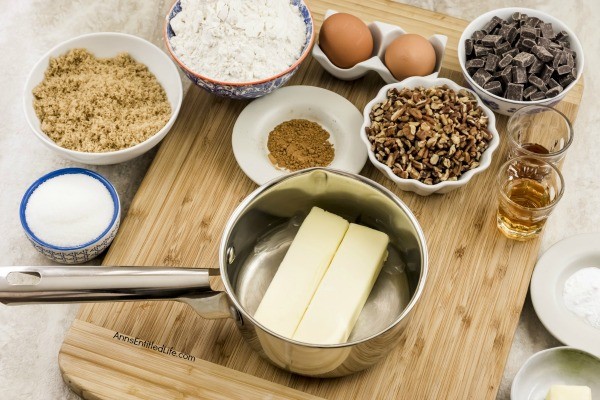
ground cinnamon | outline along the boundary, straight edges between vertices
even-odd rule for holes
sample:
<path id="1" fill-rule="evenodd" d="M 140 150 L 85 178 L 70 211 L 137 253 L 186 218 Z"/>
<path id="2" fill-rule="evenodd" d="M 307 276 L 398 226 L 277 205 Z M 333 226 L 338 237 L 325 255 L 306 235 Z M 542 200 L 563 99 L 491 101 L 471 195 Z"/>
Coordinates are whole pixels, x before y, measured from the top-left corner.
<path id="1" fill-rule="evenodd" d="M 328 165 L 333 161 L 334 155 L 334 150 L 333 146 L 329 141 L 329 133 L 317 123 L 303 119 L 293 119 L 282 123 L 276 126 L 269 134 L 267 145 L 269 152 L 268 156 L 271 162 L 278 167 L 292 171 L 313 167 L 323 167 Z"/>

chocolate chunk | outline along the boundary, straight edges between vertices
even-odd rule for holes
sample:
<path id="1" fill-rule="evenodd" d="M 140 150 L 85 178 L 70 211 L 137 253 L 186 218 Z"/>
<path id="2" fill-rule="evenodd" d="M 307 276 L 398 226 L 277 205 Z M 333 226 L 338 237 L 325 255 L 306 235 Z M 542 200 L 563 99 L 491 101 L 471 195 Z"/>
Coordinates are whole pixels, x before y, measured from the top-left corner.
<path id="1" fill-rule="evenodd" d="M 510 100 L 521 101 L 523 97 L 524 85 L 520 84 L 508 83 L 505 95 L 506 98 Z"/>
<path id="2" fill-rule="evenodd" d="M 564 31 L 560 31 L 556 36 L 556 39 L 568 38 L 569 36 L 568 32 L 567 32 L 563 30 Z"/>
<path id="3" fill-rule="evenodd" d="M 501 72 L 500 77 L 501 81 L 505 84 L 512 82 L 512 67 L 510 66 L 508 66 Z"/>
<path id="4" fill-rule="evenodd" d="M 496 16 L 495 16 L 481 29 L 487 33 L 491 32 L 493 29 L 500 25 L 502 19 Z"/>
<path id="5" fill-rule="evenodd" d="M 514 48 L 509 51 L 504 53 L 503 55 L 507 55 L 507 54 L 512 56 L 514 58 L 519 52 L 519 50 L 515 48 Z"/>
<path id="6" fill-rule="evenodd" d="M 512 49 L 510 43 L 506 42 L 504 42 L 495 47 L 494 52 L 497 55 L 502 55 L 506 52 Z"/>
<path id="7" fill-rule="evenodd" d="M 530 49 L 537 44 L 535 40 L 526 38 L 521 41 L 523 47 L 527 49 Z"/>
<path id="8" fill-rule="evenodd" d="M 574 69 L 567 65 L 563 65 L 563 66 L 558 67 L 556 71 L 557 71 L 558 75 L 564 75 L 571 72 Z"/>
<path id="9" fill-rule="evenodd" d="M 515 39 L 517 35 L 517 31 L 515 27 L 508 25 L 504 25 L 499 29 L 498 34 L 502 36 L 506 41 L 511 42 Z"/>
<path id="10" fill-rule="evenodd" d="M 504 69 L 506 66 L 510 65 L 513 59 L 513 57 L 509 54 L 505 54 L 503 58 L 498 62 L 498 68 Z"/>
<path id="11" fill-rule="evenodd" d="M 481 40 L 486 34 L 484 31 L 480 30 L 476 31 L 475 31 L 472 36 L 472 39 L 476 41 L 476 42 Z"/>
<path id="12" fill-rule="evenodd" d="M 536 36 L 536 38 L 541 36 L 541 32 L 540 28 L 535 28 Z"/>
<path id="13" fill-rule="evenodd" d="M 498 63 L 500 59 L 497 55 L 493 54 L 488 54 L 486 58 L 485 66 L 484 69 L 491 72 L 495 71 L 497 67 Z"/>
<path id="14" fill-rule="evenodd" d="M 574 67 L 575 63 L 574 64 L 574 59 L 573 55 L 565 52 L 566 54 L 566 65 L 571 66 L 569 67 Z"/>
<path id="15" fill-rule="evenodd" d="M 555 80 L 556 79 L 550 78 L 547 83 L 547 86 L 550 88 L 556 87 L 561 85 Z"/>
<path id="16" fill-rule="evenodd" d="M 521 13 L 519 12 L 514 12 L 511 16 L 511 20 L 514 21 L 519 21 L 521 18 Z"/>
<path id="17" fill-rule="evenodd" d="M 520 34 L 521 38 L 526 38 L 535 39 L 536 37 L 536 29 L 528 26 L 521 26 L 520 30 Z"/>
<path id="18" fill-rule="evenodd" d="M 527 67 L 533 64 L 535 58 L 532 54 L 525 52 L 520 52 L 520 53 L 516 55 L 513 59 L 512 63 L 517 66 L 522 67 Z"/>
<path id="19" fill-rule="evenodd" d="M 551 23 L 541 23 L 540 26 L 541 32 L 543 37 L 549 39 L 553 39 L 557 36 L 555 34 Z"/>
<path id="20" fill-rule="evenodd" d="M 536 93 L 531 94 L 529 100 L 532 101 L 537 101 L 546 98 L 545 93 L 537 91 Z"/>
<path id="21" fill-rule="evenodd" d="M 557 53 L 554 58 L 552 62 L 552 67 L 555 69 L 562 65 L 566 64 L 566 53 L 562 51 L 558 53 Z"/>
<path id="22" fill-rule="evenodd" d="M 535 17 L 529 17 L 526 21 L 526 25 L 530 26 L 531 27 L 537 27 L 540 22 L 541 22 L 539 18 Z"/>
<path id="23" fill-rule="evenodd" d="M 480 86 L 483 87 L 483 85 L 489 81 L 492 77 L 492 76 L 489 72 L 482 68 L 481 68 L 477 70 L 473 76 L 474 81 Z"/>
<path id="24" fill-rule="evenodd" d="M 575 78 L 570 74 L 559 79 L 559 82 L 562 87 L 565 88 L 575 81 Z"/>
<path id="25" fill-rule="evenodd" d="M 485 60 L 483 59 L 479 59 L 475 58 L 475 59 L 468 60 L 465 65 L 466 65 L 466 68 L 480 68 L 484 67 L 485 63 Z"/>
<path id="26" fill-rule="evenodd" d="M 527 83 L 527 75 L 526 68 L 524 67 L 513 66 L 512 69 L 512 82 L 515 83 L 522 84 Z"/>
<path id="27" fill-rule="evenodd" d="M 553 58 L 560 52 L 562 52 L 562 49 L 560 48 L 550 47 L 550 48 L 546 50 L 551 54 L 552 58 Z"/>
<path id="28" fill-rule="evenodd" d="M 495 47 L 503 40 L 502 36 L 498 35 L 487 35 L 482 38 L 481 44 L 485 46 L 491 47 Z"/>
<path id="29" fill-rule="evenodd" d="M 465 42 L 465 54 L 468 56 L 472 54 L 473 50 L 473 43 L 472 39 L 466 39 Z"/>
<path id="30" fill-rule="evenodd" d="M 542 37 L 538 37 L 537 40 L 537 44 L 547 49 L 550 47 L 550 43 L 551 43 L 550 39 L 549 39 Z"/>
<path id="31" fill-rule="evenodd" d="M 563 49 L 566 48 L 570 48 L 571 45 L 570 40 L 566 39 L 559 39 L 558 43 L 560 43 L 562 45 Z"/>
<path id="32" fill-rule="evenodd" d="M 493 94 L 500 95 L 502 92 L 502 86 L 501 82 L 497 81 L 491 81 L 486 83 L 483 87 L 483 89 Z"/>
<path id="33" fill-rule="evenodd" d="M 532 53 L 539 59 L 544 62 L 549 62 L 549 61 L 553 60 L 554 56 L 550 53 L 550 51 L 543 47 L 538 45 L 537 45 L 532 48 Z"/>
<path id="34" fill-rule="evenodd" d="M 474 52 L 476 57 L 482 57 L 490 53 L 490 48 L 479 45 L 474 45 Z"/>
<path id="35" fill-rule="evenodd" d="M 533 63 L 529 68 L 528 72 L 531 74 L 536 74 L 540 72 L 545 64 L 536 57 L 534 55 L 534 59 L 535 58 Z"/>
<path id="36" fill-rule="evenodd" d="M 540 78 L 534 75 L 530 75 L 528 79 L 529 82 L 537 88 L 541 90 L 545 86 L 544 81 Z"/>
<path id="37" fill-rule="evenodd" d="M 573 50 L 568 48 L 564 48 L 563 51 L 564 52 L 568 55 L 570 54 L 574 59 L 577 58 L 577 54 Z"/>
<path id="38" fill-rule="evenodd" d="M 537 92 L 537 88 L 534 86 L 529 86 L 525 88 L 523 92 L 523 97 L 524 99 L 528 99 L 533 93 Z"/>
<path id="39" fill-rule="evenodd" d="M 560 43 L 555 41 L 550 41 L 550 43 L 548 49 L 548 50 L 555 49 L 562 49 L 563 47 L 564 46 Z"/>
<path id="40" fill-rule="evenodd" d="M 540 78 L 544 83 L 545 84 L 548 82 L 551 77 L 553 72 L 554 72 L 554 68 L 553 68 L 548 65 L 544 65 L 543 69 L 541 73 Z"/>
<path id="41" fill-rule="evenodd" d="M 546 99 L 547 98 L 551 98 L 556 96 L 562 92 L 563 90 L 564 89 L 560 86 L 556 86 L 545 92 Z"/>

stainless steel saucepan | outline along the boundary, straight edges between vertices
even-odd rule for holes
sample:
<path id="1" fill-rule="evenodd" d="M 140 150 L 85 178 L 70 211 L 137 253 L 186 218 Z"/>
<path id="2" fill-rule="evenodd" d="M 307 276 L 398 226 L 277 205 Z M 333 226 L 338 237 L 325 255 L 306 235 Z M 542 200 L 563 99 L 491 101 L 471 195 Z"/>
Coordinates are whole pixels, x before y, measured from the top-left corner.
<path id="1" fill-rule="evenodd" d="M 210 269 L 136 267 L 0 267 L 0 301 L 6 304 L 84 302 L 161 299 L 171 299 L 188 303 L 202 316 L 208 318 L 234 318 L 242 335 L 259 354 L 280 368 L 303 375 L 317 377 L 338 377 L 362 370 L 378 362 L 398 343 L 411 311 L 420 298 L 426 279 L 428 258 L 424 235 L 415 217 L 406 205 L 391 192 L 373 181 L 357 175 L 321 168 L 314 168 L 287 175 L 261 186 L 248 196 L 234 211 L 225 228 L 220 245 L 220 270 Z M 292 340 L 273 333 L 252 317 L 304 217 L 314 205 L 356 222 L 385 232 L 390 236 L 389 255 L 351 335 L 346 343 L 335 345 L 313 345 Z M 222 278 L 225 292 L 212 291 L 209 284 L 209 276 L 213 271 Z M 22 282 L 22 277 L 32 278 L 38 282 Z"/>

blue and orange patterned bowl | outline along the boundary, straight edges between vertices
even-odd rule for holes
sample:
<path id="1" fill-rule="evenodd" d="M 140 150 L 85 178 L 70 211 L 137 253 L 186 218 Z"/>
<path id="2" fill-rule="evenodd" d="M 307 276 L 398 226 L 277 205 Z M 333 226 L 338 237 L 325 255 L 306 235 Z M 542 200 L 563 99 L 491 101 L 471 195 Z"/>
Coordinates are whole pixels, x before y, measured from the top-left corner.
<path id="1" fill-rule="evenodd" d="M 170 40 L 175 34 L 171 26 L 170 21 L 174 17 L 182 10 L 181 5 L 179 0 L 177 0 L 171 8 L 165 20 L 164 35 L 165 45 L 170 56 L 189 79 L 195 84 L 211 93 L 219 96 L 237 99 L 251 99 L 260 97 L 270 93 L 285 84 L 298 69 L 300 65 L 310 53 L 314 40 L 314 24 L 312 16 L 308 8 L 303 0 L 290 0 L 291 4 L 298 7 L 306 26 L 306 34 L 304 46 L 300 56 L 289 68 L 274 76 L 261 80 L 249 82 L 227 82 L 219 81 L 209 78 L 189 69 L 175 54 L 170 44 Z"/>
<path id="2" fill-rule="evenodd" d="M 20 205 L 20 220 L 27 237 L 35 249 L 45 256 L 56 262 L 64 264 L 78 264 L 86 262 L 94 258 L 106 250 L 116 236 L 120 223 L 121 208 L 118 193 L 112 184 L 105 178 L 101 175 L 91 170 L 80 168 L 63 168 L 49 173 L 36 180 L 28 189 L 24 195 Z M 95 239 L 81 245 L 74 247 L 62 247 L 53 245 L 42 240 L 35 235 L 31 230 L 28 225 L 25 212 L 29 199 L 32 194 L 41 184 L 50 179 L 65 174 L 85 174 L 97 180 L 104 185 L 109 192 L 113 202 L 114 208 L 113 215 L 110 222 L 104 231 Z"/>

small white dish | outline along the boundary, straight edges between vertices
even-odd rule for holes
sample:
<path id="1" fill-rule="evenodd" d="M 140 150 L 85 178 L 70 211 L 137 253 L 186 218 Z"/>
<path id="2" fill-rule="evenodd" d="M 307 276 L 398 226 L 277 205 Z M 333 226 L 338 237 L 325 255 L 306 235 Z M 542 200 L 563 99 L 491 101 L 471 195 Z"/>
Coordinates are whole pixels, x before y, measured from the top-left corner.
<path id="1" fill-rule="evenodd" d="M 352 103 L 342 96 L 323 88 L 308 86 L 287 86 L 252 102 L 240 113 L 233 128 L 232 143 L 234 155 L 240 167 L 249 178 L 261 185 L 277 177 L 288 174 L 289 171 L 277 168 L 268 159 L 267 141 L 269 133 L 280 123 L 293 119 L 306 119 L 317 123 L 330 133 L 329 141 L 333 144 L 335 153 L 334 159 L 328 167 L 352 173 L 359 173 L 366 162 L 367 152 L 360 138 L 359 130 L 363 120 L 361 113 Z"/>
<path id="2" fill-rule="evenodd" d="M 580 269 L 588 267 L 600 267 L 600 233 L 589 233 L 569 237 L 555 244 L 539 258 L 532 276 L 530 287 L 532 303 L 537 314 L 543 324 L 552 335 L 565 344 L 578 347 L 600 357 L 600 329 L 595 328 L 566 308 L 563 301 L 563 293 L 565 281 Z M 597 379 L 600 381 L 600 374 Z"/>
<path id="3" fill-rule="evenodd" d="M 498 148 L 500 141 L 499 134 L 496 129 L 496 119 L 494 114 L 473 91 L 460 86 L 451 80 L 444 78 L 410 77 L 398 83 L 389 84 L 381 88 L 377 95 L 365 107 L 363 113 L 363 122 L 360 128 L 360 136 L 367 151 L 371 163 L 398 186 L 401 190 L 413 192 L 422 196 L 427 196 L 435 193 L 444 194 L 463 186 L 467 184 L 473 176 L 485 170 L 490 166 L 494 152 Z M 391 168 L 376 159 L 375 155 L 371 148 L 371 144 L 365 129 L 371 125 L 370 113 L 375 103 L 382 103 L 386 101 L 388 91 L 393 88 L 401 89 L 422 87 L 426 88 L 446 85 L 456 92 L 464 89 L 473 94 L 484 113 L 488 118 L 488 131 L 493 135 L 487 149 L 482 153 L 479 166 L 463 173 L 457 180 L 441 182 L 433 185 L 428 185 L 415 179 L 403 179 L 393 173 Z"/>
<path id="4" fill-rule="evenodd" d="M 398 82 L 387 68 L 383 61 L 386 48 L 398 37 L 406 33 L 403 29 L 397 26 L 376 21 L 367 25 L 372 34 L 374 43 L 373 57 L 357 64 L 353 68 L 343 69 L 335 66 L 328 58 L 316 42 L 312 51 L 313 57 L 331 74 L 339 79 L 346 80 L 354 80 L 359 78 L 371 71 L 377 72 L 386 83 L 394 83 Z M 436 55 L 436 64 L 434 72 L 426 77 L 431 78 L 436 78 L 440 72 L 447 42 L 447 36 L 437 34 L 427 38 L 434 48 Z M 338 12 L 334 10 L 326 10 L 325 19 Z"/>
<path id="5" fill-rule="evenodd" d="M 590 387 L 594 399 L 600 397 L 600 359 L 589 353 L 572 347 L 564 346 L 540 351 L 532 356 L 525 362 L 516 375 L 511 386 L 511 400 L 544 400 L 549 390 L 552 385 L 565 385 L 586 386 Z"/>

